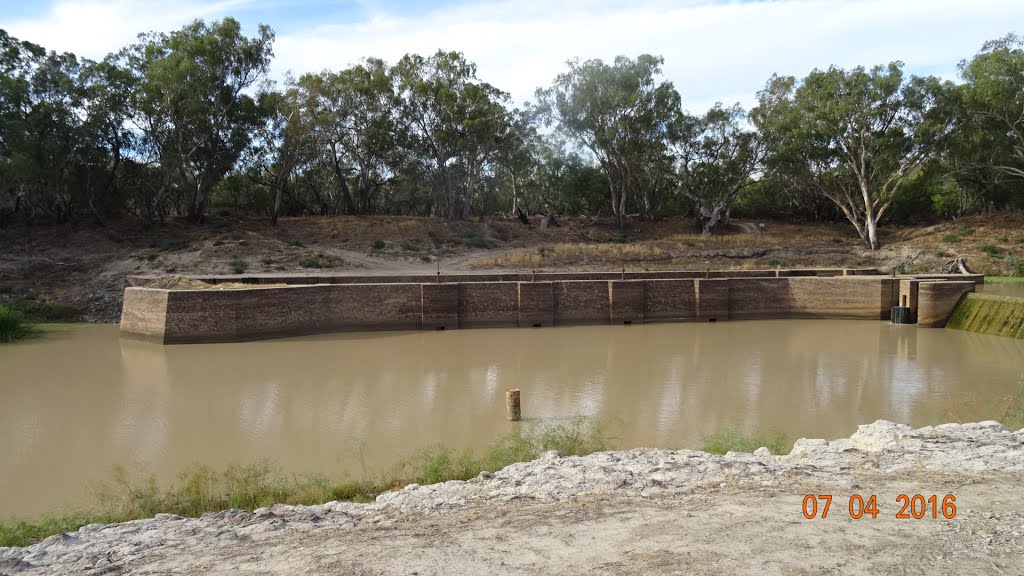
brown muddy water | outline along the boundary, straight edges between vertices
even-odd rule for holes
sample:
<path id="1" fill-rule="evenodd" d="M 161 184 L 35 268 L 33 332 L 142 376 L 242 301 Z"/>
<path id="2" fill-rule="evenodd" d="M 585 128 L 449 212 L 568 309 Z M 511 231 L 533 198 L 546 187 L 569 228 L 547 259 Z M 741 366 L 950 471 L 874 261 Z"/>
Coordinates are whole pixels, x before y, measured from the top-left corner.
<path id="1" fill-rule="evenodd" d="M 993 294 L 997 295 L 1024 298 L 1024 281 L 1015 281 L 1011 282 L 998 282 L 986 284 L 978 287 L 978 291 L 982 293 Z"/>
<path id="2" fill-rule="evenodd" d="M 190 464 L 203 462 L 221 470 L 230 462 L 250 463 L 269 457 L 288 472 L 361 475 L 388 467 L 417 449 L 437 442 L 456 448 L 482 448 L 515 425 L 505 421 L 504 389 L 522 388 L 524 417 L 554 421 L 580 415 L 621 419 L 619 446 L 695 447 L 701 436 L 727 427 L 781 431 L 791 438 L 851 435 L 857 425 L 881 418 L 917 425 L 995 418 L 1001 400 L 1012 392 L 1024 368 L 1024 342 L 1006 338 L 869 321 L 781 320 L 717 323 L 349 334 L 230 344 L 163 346 L 119 338 L 116 325 L 56 327 L 46 337 L 0 347 L 0 517 L 37 515 L 89 500 L 88 484 L 108 479 L 115 464 L 154 473 L 165 486 Z"/>

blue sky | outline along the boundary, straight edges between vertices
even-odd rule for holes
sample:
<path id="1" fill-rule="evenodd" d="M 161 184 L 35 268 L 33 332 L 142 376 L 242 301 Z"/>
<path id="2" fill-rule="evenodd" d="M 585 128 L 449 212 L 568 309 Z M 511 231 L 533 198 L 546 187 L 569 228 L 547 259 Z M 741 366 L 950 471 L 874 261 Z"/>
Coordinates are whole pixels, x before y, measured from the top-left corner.
<path id="1" fill-rule="evenodd" d="M 428 2 L 405 0 L 176 0 L 157 2 L 137 0 L 0 0 L 0 27 L 18 38 L 96 59 L 133 41 L 137 33 L 151 30 L 170 31 L 195 18 L 215 19 L 230 15 L 239 19 L 250 32 L 260 23 L 269 24 L 277 34 L 273 77 L 344 67 L 371 55 L 393 62 L 408 52 L 431 53 L 440 48 L 461 51 L 478 65 L 479 76 L 511 94 L 518 104 L 530 99 L 538 86 L 546 85 L 565 68 L 565 61 L 576 57 L 611 59 L 618 55 L 659 54 L 665 57 L 664 76 L 673 82 L 691 111 L 702 111 L 717 101 L 750 103 L 773 72 L 802 76 L 816 67 L 870 65 L 902 60 L 910 71 L 954 78 L 957 61 L 972 56 L 985 40 L 1024 30 L 1024 2 L 1017 0 L 767 0 L 745 2 L 720 0 L 495 0 Z"/>

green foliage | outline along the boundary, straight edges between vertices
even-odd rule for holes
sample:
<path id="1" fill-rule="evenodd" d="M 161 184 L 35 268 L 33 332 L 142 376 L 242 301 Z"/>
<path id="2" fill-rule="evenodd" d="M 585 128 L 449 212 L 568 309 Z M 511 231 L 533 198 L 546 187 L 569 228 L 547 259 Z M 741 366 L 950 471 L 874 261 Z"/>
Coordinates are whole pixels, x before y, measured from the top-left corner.
<path id="1" fill-rule="evenodd" d="M 26 319 L 33 322 L 75 322 L 80 320 L 81 312 L 74 306 L 46 301 L 27 299 L 18 299 L 5 302 L 6 307 L 19 313 Z"/>
<path id="2" fill-rule="evenodd" d="M 13 291 L 13 287 L 11 285 L 5 284 L 0 283 L 0 294 L 9 294 Z"/>
<path id="3" fill-rule="evenodd" d="M 1024 374 L 1022 374 L 1019 381 L 1018 388 L 1006 401 L 1006 405 L 999 419 L 1000 423 L 1009 430 L 1015 431 L 1024 429 Z"/>
<path id="4" fill-rule="evenodd" d="M 609 435 L 610 423 L 579 417 L 565 423 L 525 425 L 497 439 L 482 456 L 441 446 L 426 447 L 398 463 L 388 472 L 360 479 L 286 475 L 275 463 L 265 460 L 246 465 L 231 464 L 222 473 L 204 465 L 193 465 L 179 474 L 177 484 L 165 490 L 160 489 L 152 475 L 140 474 L 133 477 L 123 468 L 116 466 L 109 481 L 95 488 L 96 504 L 90 509 L 30 522 L 15 519 L 0 523 L 0 546 L 25 546 L 57 533 L 71 532 L 89 523 L 111 523 L 151 517 L 159 513 L 170 513 L 190 517 L 232 508 L 250 510 L 279 503 L 312 505 L 337 500 L 370 501 L 380 493 L 413 483 L 426 484 L 471 478 L 483 471 L 496 471 L 513 463 L 530 460 L 549 450 L 557 450 L 565 455 L 579 455 L 609 449 L 614 438 Z"/>
<path id="5" fill-rule="evenodd" d="M 974 229 L 971 225 L 967 224 L 961 224 L 957 229 L 957 233 L 961 236 L 967 236 L 973 234 Z"/>
<path id="6" fill-rule="evenodd" d="M 1021 339 L 1024 338 L 1024 303 L 1021 299 L 978 293 L 968 293 L 963 298 L 953 312 L 947 324 L 948 328 L 957 329 Z"/>
<path id="7" fill-rule="evenodd" d="M 929 159 L 937 156 L 952 124 L 945 106 L 953 87 L 932 77 L 904 79 L 901 62 L 867 69 L 859 66 L 848 71 L 834 66 L 825 71 L 815 70 L 800 82 L 794 77 L 773 76 L 759 96 L 759 106 L 750 113 L 770 149 L 767 160 L 768 170 L 782 179 L 819 191 L 837 205 L 855 227 L 868 248 L 878 249 L 877 225 L 909 182 Z M 860 150 L 864 162 L 856 161 L 850 150 Z"/>
<path id="8" fill-rule="evenodd" d="M 242 274 L 246 272 L 248 268 L 248 263 L 243 259 L 238 257 L 234 257 L 229 264 L 231 269 L 234 274 Z"/>
<path id="9" fill-rule="evenodd" d="M 776 258 L 773 257 L 768 260 L 768 265 L 772 267 L 777 267 L 781 266 L 782 262 L 780 259 Z"/>
<path id="10" fill-rule="evenodd" d="M 957 243 L 961 241 L 961 235 L 954 233 L 946 233 L 941 238 L 942 242 L 949 243 Z"/>
<path id="11" fill-rule="evenodd" d="M 774 455 L 787 454 L 791 444 L 784 434 L 778 433 L 767 434 L 760 432 L 746 433 L 741 430 L 729 428 L 703 437 L 700 450 L 714 454 L 724 454 L 730 451 L 750 453 L 761 447 L 767 447 Z"/>
<path id="12" fill-rule="evenodd" d="M 703 235 L 709 235 L 716 224 L 726 216 L 740 192 L 753 182 L 752 176 L 759 166 L 761 159 L 761 147 L 757 133 L 746 127 L 746 113 L 739 104 L 727 108 L 717 104 L 702 117 L 680 114 L 672 126 L 673 148 L 678 159 L 680 192 L 694 204 Z"/>
<path id="13" fill-rule="evenodd" d="M 992 257 L 1000 257 L 1002 254 L 1002 250 L 997 246 L 993 244 L 984 244 L 980 246 L 980 250 L 986 254 Z"/>
<path id="14" fill-rule="evenodd" d="M 487 238 L 483 236 L 478 234 L 473 235 L 468 237 L 465 241 L 467 245 L 472 247 L 477 248 L 487 249 L 492 247 L 492 242 Z"/>
<path id="15" fill-rule="evenodd" d="M 373 240 L 372 245 L 373 250 L 379 251 L 384 249 L 386 245 L 383 239 L 377 239 Z"/>
<path id="16" fill-rule="evenodd" d="M 304 268 L 318 269 L 339 267 L 344 265 L 344 260 L 335 256 L 322 253 L 315 254 L 306 256 L 299 260 L 299 265 Z"/>
<path id="17" fill-rule="evenodd" d="M 661 137 L 680 110 L 680 98 L 671 83 L 658 80 L 663 62 L 661 57 L 644 54 L 633 60 L 619 55 L 610 66 L 599 59 L 569 62 L 569 71 L 557 76 L 550 88 L 536 91 L 540 112 L 548 123 L 556 123 L 561 132 L 586 148 L 596 157 L 608 184 L 613 212 L 620 226 L 624 224 L 628 200 L 637 193 L 645 194 L 657 189 L 667 168 L 665 144 Z"/>
<path id="18" fill-rule="evenodd" d="M 150 243 L 150 248 L 154 249 L 160 252 L 178 251 L 186 249 L 191 245 L 188 239 L 174 239 L 162 238 L 154 240 Z"/>
<path id="19" fill-rule="evenodd" d="M 27 337 L 32 333 L 33 329 L 32 325 L 27 321 L 21 312 L 0 304 L 0 343 L 10 343 Z"/>

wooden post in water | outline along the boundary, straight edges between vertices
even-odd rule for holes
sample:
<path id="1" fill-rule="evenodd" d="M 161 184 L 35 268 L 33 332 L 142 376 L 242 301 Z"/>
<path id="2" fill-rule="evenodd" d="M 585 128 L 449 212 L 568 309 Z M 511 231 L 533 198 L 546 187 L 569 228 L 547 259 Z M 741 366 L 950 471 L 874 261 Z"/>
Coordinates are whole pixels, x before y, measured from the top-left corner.
<path id="1" fill-rule="evenodd" d="M 510 421 L 521 421 L 520 389 L 506 389 L 506 397 L 507 419 Z"/>

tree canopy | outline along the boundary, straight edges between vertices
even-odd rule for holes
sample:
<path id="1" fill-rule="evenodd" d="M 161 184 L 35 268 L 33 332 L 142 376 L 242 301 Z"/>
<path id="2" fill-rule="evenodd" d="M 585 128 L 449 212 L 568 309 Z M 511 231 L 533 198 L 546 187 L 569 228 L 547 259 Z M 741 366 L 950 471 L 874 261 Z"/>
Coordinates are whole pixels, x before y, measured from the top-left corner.
<path id="1" fill-rule="evenodd" d="M 342 214 L 406 214 L 458 219 L 527 213 L 580 214 L 624 224 L 629 217 L 691 216 L 703 234 L 715 233 L 734 216 L 849 221 L 869 248 L 878 248 L 883 222 L 958 217 L 973 211 L 1024 208 L 1024 41 L 1012 34 L 986 43 L 977 54 L 959 64 L 961 83 L 906 75 L 901 64 L 810 71 L 805 77 L 772 76 L 752 110 L 718 104 L 707 110 L 685 111 L 675 86 L 662 76 L 663 58 L 654 55 L 573 61 L 529 102 L 517 108 L 506 92 L 480 78 L 476 65 L 459 52 L 408 54 L 392 64 L 375 57 L 275 84 L 266 77 L 273 57 L 274 32 L 263 24 L 249 37 L 234 18 L 211 22 L 198 20 L 170 33 L 143 33 L 136 42 L 98 62 L 50 51 L 0 31 L 0 225 L 136 216 L 151 226 L 175 216 L 199 223 L 208 212 L 263 215 L 276 224 L 279 217 Z"/>

